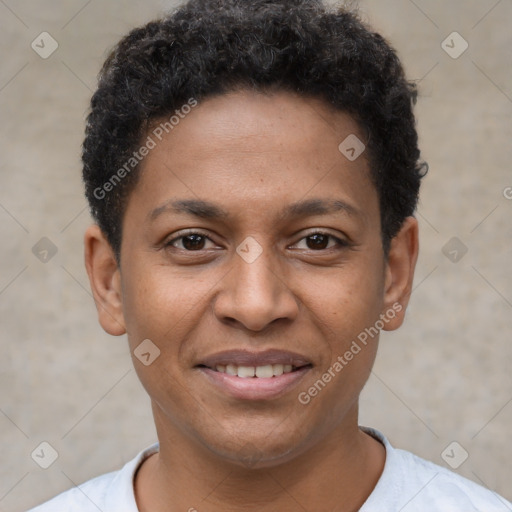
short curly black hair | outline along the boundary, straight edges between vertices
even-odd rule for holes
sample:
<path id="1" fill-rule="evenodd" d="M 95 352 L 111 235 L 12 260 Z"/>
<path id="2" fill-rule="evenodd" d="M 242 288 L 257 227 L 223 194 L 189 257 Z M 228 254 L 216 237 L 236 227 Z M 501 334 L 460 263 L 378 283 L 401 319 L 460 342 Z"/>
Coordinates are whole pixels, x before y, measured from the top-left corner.
<path id="1" fill-rule="evenodd" d="M 334 109 L 349 113 L 358 123 L 367 138 L 366 154 L 380 203 L 382 240 L 385 253 L 407 216 L 413 215 L 417 203 L 420 183 L 427 165 L 420 162 L 413 108 L 417 94 L 415 83 L 406 80 L 403 69 L 394 49 L 381 36 L 365 26 L 356 13 L 341 7 L 328 7 L 320 0 L 189 0 L 168 16 L 133 30 L 120 41 L 107 58 L 100 73 L 98 87 L 92 98 L 83 147 L 83 177 L 91 212 L 119 259 L 122 234 L 122 223 L 127 201 L 137 182 L 139 162 L 145 153 L 144 147 L 149 128 L 157 121 L 176 113 L 181 116 L 186 106 L 212 95 L 222 94 L 244 87 L 262 92 L 275 88 L 322 99 Z"/>

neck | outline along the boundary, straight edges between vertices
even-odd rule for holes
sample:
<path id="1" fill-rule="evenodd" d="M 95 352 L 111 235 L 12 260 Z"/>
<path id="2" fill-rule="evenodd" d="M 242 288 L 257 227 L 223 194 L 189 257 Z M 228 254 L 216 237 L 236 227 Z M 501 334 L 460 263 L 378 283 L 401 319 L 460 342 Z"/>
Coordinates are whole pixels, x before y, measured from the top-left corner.
<path id="1" fill-rule="evenodd" d="M 178 430 L 172 429 L 155 413 L 155 418 L 160 445 L 160 452 L 152 456 L 142 465 L 135 479 L 136 498 L 140 512 L 181 511 L 235 512 L 242 509 L 248 512 L 269 512 L 277 510 L 288 512 L 303 510 L 350 512 L 359 510 L 374 488 L 383 470 L 385 458 L 385 450 L 381 443 L 361 431 L 357 425 L 357 410 L 349 426 L 342 425 L 298 455 L 281 463 L 266 461 L 265 467 L 251 467 L 250 463 L 244 466 L 222 458 Z"/>

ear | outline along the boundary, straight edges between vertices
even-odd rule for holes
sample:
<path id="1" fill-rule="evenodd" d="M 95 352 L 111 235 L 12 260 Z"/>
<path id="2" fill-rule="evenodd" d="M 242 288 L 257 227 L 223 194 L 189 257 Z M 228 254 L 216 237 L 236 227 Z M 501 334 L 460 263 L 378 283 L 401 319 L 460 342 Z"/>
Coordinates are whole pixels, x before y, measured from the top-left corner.
<path id="1" fill-rule="evenodd" d="M 415 268 L 418 255 L 419 242 L 418 241 L 418 225 L 417 220 L 413 217 L 407 217 L 404 222 L 399 232 L 391 241 L 386 267 L 384 298 L 384 309 L 381 313 L 385 314 L 388 321 L 385 323 L 384 330 L 394 330 L 398 328 L 402 325 L 409 300 L 411 294 Z"/>
<path id="2" fill-rule="evenodd" d="M 126 332 L 122 303 L 120 271 L 113 251 L 109 243 L 98 226 L 94 225 L 87 229 L 84 237 L 85 257 L 85 264 L 98 313 L 99 321 L 104 330 L 111 335 L 118 336 Z"/>

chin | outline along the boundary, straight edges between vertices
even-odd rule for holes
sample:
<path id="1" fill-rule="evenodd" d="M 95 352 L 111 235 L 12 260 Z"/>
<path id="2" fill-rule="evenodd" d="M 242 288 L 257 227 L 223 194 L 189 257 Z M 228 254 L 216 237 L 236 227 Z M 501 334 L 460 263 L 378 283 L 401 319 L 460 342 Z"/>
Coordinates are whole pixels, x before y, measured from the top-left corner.
<path id="1" fill-rule="evenodd" d="M 282 422 L 274 424 L 273 428 L 263 429 L 245 428 L 241 429 L 226 428 L 216 434 L 212 431 L 201 441 L 215 456 L 223 459 L 228 463 L 248 469 L 260 469 L 274 467 L 289 461 L 298 456 L 300 451 L 299 447 L 305 444 L 306 440 L 298 431 L 293 435 L 290 429 Z"/>

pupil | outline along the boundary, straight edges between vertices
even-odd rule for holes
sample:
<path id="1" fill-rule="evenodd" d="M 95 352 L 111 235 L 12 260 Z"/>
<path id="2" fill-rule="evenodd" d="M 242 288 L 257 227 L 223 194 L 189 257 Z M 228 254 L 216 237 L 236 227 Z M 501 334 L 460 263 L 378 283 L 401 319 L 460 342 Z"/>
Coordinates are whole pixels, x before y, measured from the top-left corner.
<path id="1" fill-rule="evenodd" d="M 183 238 L 183 246 L 188 250 L 200 249 L 203 248 L 204 244 L 204 237 L 201 235 L 189 235 Z"/>
<path id="2" fill-rule="evenodd" d="M 309 237 L 308 238 L 308 246 L 311 249 L 323 249 L 327 247 L 328 243 L 328 236 L 320 234 L 316 234 Z M 312 244 L 309 243 L 310 242 L 312 242 Z"/>

